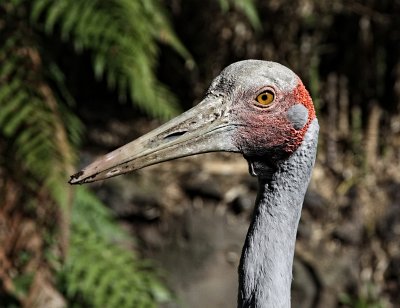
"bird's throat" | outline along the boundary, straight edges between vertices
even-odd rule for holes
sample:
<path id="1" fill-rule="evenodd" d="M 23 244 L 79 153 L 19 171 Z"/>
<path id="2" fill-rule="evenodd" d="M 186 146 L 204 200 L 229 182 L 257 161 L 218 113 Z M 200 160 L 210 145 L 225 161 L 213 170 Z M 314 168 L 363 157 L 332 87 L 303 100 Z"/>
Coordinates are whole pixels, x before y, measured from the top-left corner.
<path id="1" fill-rule="evenodd" d="M 310 178 L 315 159 L 318 133 L 318 122 L 314 120 L 307 131 L 304 141 L 297 151 L 286 160 L 279 163 L 275 171 L 267 176 L 258 175 L 260 185 L 252 222 L 249 228 L 245 244 L 243 248 L 241 261 L 239 269 L 239 286 L 238 307 L 290 307 L 290 290 L 292 278 L 292 268 L 296 236 L 299 221 L 304 197 Z"/>

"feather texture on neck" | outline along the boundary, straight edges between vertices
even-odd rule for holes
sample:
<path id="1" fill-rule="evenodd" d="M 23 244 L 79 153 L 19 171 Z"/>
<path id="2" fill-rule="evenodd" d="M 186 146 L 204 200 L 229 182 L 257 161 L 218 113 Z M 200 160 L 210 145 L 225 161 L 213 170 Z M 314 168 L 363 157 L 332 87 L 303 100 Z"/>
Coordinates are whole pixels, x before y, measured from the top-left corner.
<path id="1" fill-rule="evenodd" d="M 290 307 L 290 290 L 292 278 L 292 268 L 297 230 L 304 198 L 308 185 L 315 160 L 319 126 L 315 118 L 310 125 L 301 146 L 286 160 L 278 162 L 273 171 L 268 167 L 257 171 L 260 185 L 253 217 L 243 249 L 239 270 L 239 284 L 238 307 L 255 307 L 259 308 L 268 307 Z"/>

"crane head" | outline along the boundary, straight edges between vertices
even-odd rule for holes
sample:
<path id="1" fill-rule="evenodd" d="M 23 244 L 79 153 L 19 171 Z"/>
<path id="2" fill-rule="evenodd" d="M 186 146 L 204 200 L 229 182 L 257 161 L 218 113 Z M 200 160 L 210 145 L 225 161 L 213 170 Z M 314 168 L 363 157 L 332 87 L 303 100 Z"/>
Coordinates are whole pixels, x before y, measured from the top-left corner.
<path id="1" fill-rule="evenodd" d="M 309 125 L 316 116 L 311 98 L 300 79 L 289 69 L 277 63 L 258 60 L 246 60 L 234 63 L 224 69 L 219 76 L 214 79 L 204 99 L 196 106 L 154 130 L 135 140 L 105 155 L 71 177 L 70 184 L 80 184 L 105 179 L 165 161 L 201 153 L 222 151 L 242 153 L 249 163 L 251 174 L 258 175 L 253 165 L 260 161 L 270 166 L 289 157 L 301 144 Z"/>

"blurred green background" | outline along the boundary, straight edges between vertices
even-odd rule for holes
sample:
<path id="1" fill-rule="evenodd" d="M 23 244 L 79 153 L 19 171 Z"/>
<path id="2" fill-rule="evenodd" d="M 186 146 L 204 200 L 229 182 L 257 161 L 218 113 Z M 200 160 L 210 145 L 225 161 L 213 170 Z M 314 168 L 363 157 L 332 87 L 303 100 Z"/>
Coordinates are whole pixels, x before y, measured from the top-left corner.
<path id="1" fill-rule="evenodd" d="M 198 307 L 231 307 L 236 299 L 236 265 L 256 194 L 256 184 L 249 176 L 242 158 L 215 154 L 158 166 L 99 185 L 72 187 L 66 183 L 69 176 L 94 158 L 137 137 L 197 103 L 214 77 L 226 66 L 235 61 L 252 58 L 276 61 L 288 66 L 300 76 L 312 95 L 321 127 L 318 158 L 299 228 L 293 288 L 294 307 L 399 307 L 400 297 L 400 2 L 385 0 L 354 1 L 350 0 L 243 0 L 111 0 L 0 0 L 0 307 Z M 214 267 L 219 257 L 228 269 L 217 274 Z M 232 229 L 241 230 L 235 237 Z"/>

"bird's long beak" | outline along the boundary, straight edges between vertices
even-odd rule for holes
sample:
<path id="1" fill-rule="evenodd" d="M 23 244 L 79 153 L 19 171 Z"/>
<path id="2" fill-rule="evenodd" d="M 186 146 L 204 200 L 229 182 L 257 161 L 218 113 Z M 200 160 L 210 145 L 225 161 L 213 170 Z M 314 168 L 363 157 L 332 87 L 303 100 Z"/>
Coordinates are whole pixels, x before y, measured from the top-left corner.
<path id="1" fill-rule="evenodd" d="M 239 152 L 232 141 L 232 136 L 235 129 L 235 124 L 229 124 L 228 115 L 223 114 L 224 107 L 222 98 L 209 96 L 196 106 L 158 128 L 135 140 L 101 157 L 85 168 L 72 176 L 69 182 L 71 184 L 80 184 L 104 179 L 112 177 L 165 161 L 201 153 L 221 151 Z"/>

